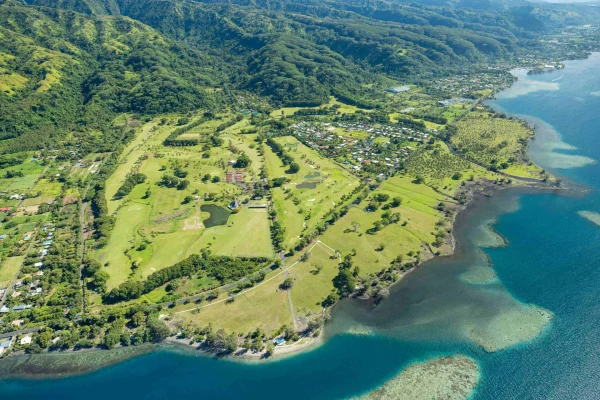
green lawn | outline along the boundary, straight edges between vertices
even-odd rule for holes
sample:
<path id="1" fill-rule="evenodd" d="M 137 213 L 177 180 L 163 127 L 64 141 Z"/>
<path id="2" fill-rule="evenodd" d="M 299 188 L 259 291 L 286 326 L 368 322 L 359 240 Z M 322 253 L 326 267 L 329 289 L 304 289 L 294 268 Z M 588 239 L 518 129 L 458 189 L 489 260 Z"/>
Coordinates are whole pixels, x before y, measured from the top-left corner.
<path id="1" fill-rule="evenodd" d="M 299 172 L 295 174 L 284 174 L 292 181 L 281 187 L 273 190 L 273 200 L 278 220 L 286 228 L 284 245 L 288 247 L 294 244 L 304 229 L 311 230 L 319 223 L 327 212 L 339 204 L 341 197 L 353 191 L 359 184 L 359 179 L 330 160 L 321 156 L 315 151 L 306 146 L 293 137 L 288 136 L 275 139 L 286 147 L 288 152 L 300 166 Z M 267 147 L 265 154 L 270 178 L 281 176 L 283 168 L 279 159 Z M 300 184 L 311 181 L 319 182 L 315 188 L 298 188 Z M 316 173 L 319 177 L 313 177 Z"/>
<path id="2" fill-rule="evenodd" d="M 9 257 L 4 260 L 0 266 L 0 288 L 7 288 L 16 275 L 19 271 L 25 256 L 20 256 L 18 257 Z"/>

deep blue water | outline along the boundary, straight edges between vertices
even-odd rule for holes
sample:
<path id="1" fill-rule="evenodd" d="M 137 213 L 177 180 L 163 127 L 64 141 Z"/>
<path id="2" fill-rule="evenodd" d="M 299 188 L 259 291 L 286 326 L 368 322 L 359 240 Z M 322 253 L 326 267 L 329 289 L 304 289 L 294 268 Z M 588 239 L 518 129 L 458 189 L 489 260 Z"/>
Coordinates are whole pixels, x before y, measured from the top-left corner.
<path id="1" fill-rule="evenodd" d="M 482 379 L 474 398 L 479 399 L 595 399 L 600 398 L 600 256 L 600 228 L 576 214 L 581 210 L 600 211 L 600 164 L 589 164 L 576 168 L 549 168 L 569 179 L 593 189 L 584 196 L 568 196 L 551 193 L 524 194 L 518 191 L 507 191 L 481 203 L 478 208 L 463 217 L 465 221 L 457 232 L 462 249 L 456 257 L 428 263 L 404 279 L 377 312 L 367 312 L 349 301 L 334 310 L 330 336 L 341 326 L 351 323 L 387 332 L 370 336 L 335 335 L 322 346 L 310 352 L 274 362 L 246 364 L 167 352 L 154 353 L 86 375 L 62 379 L 0 381 L 0 399 L 30 399 L 51 398 L 72 399 L 152 399 L 201 397 L 250 399 L 255 398 L 320 399 L 343 398 L 361 393 L 381 384 L 410 363 L 440 355 L 462 353 L 473 357 L 481 367 Z M 529 78 L 553 84 L 555 90 L 544 90 L 498 100 L 494 104 L 513 114 L 533 116 L 551 125 L 565 142 L 578 148 L 560 153 L 581 155 L 600 161 L 600 97 L 590 93 L 600 92 L 600 57 L 594 56 L 591 60 L 570 62 L 566 70 Z M 470 323 L 483 323 L 511 307 L 519 307 L 524 303 L 531 303 L 551 311 L 556 315 L 542 335 L 532 341 L 493 353 L 487 353 L 461 335 L 462 328 Z M 475 249 L 482 222 L 499 215 L 495 228 L 510 242 L 506 247 L 485 249 L 501 282 L 487 287 L 475 287 L 456 279 L 468 264 L 482 261 Z M 543 151 L 543 140 L 539 137 L 532 146 L 532 157 L 544 166 L 551 165 L 552 157 Z M 419 316 L 434 320 L 427 333 L 413 331 L 407 326 Z M 517 211 L 509 212 L 516 200 L 519 205 Z"/>

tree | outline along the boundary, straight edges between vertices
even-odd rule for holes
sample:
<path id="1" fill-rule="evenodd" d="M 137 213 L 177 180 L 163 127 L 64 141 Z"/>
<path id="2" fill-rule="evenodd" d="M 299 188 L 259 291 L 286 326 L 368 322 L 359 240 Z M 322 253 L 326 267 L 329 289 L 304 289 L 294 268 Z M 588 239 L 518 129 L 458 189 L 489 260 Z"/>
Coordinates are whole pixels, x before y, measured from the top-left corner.
<path id="1" fill-rule="evenodd" d="M 201 181 L 206 183 L 207 182 L 211 180 L 211 175 L 209 174 L 204 174 L 201 180 Z"/>
<path id="2" fill-rule="evenodd" d="M 110 276 L 106 271 L 100 270 L 94 274 L 92 282 L 93 286 L 101 292 L 105 292 L 106 290 L 106 284 Z"/>
<path id="3" fill-rule="evenodd" d="M 144 198 L 147 199 L 151 196 L 151 190 L 149 187 L 145 192 L 145 194 Z"/>
<path id="4" fill-rule="evenodd" d="M 236 163 L 234 165 L 235 168 L 244 168 L 248 167 L 251 163 L 252 162 L 248 155 L 247 155 L 244 153 L 242 153 L 238 158 L 236 161 Z"/>
<path id="5" fill-rule="evenodd" d="M 185 204 L 186 204 L 190 203 L 193 199 L 193 197 L 191 195 L 187 195 L 184 199 L 182 203 Z"/>
<path id="6" fill-rule="evenodd" d="M 212 183 L 216 183 L 220 182 L 220 177 L 216 176 L 213 176 L 211 180 Z"/>
<path id="7" fill-rule="evenodd" d="M 133 324 L 135 327 L 139 327 L 146 323 L 146 314 L 142 311 L 138 311 L 132 316 L 131 320 Z"/>
<path id="8" fill-rule="evenodd" d="M 274 351 L 275 347 L 273 343 L 269 343 L 267 346 L 265 355 L 267 356 L 265 357 L 271 357 L 274 353 Z"/>
<path id="9" fill-rule="evenodd" d="M 352 273 L 349 269 L 341 269 L 338 274 L 333 280 L 334 287 L 338 290 L 338 292 L 341 297 L 345 297 L 349 295 L 355 291 L 356 287 L 356 279 Z"/>
<path id="10" fill-rule="evenodd" d="M 295 163 L 297 162 L 291 162 L 288 169 L 286 172 L 292 174 L 299 172 L 300 168 L 299 164 Z"/>
<path id="11" fill-rule="evenodd" d="M 170 330 L 168 326 L 162 321 L 157 318 L 153 318 L 148 320 L 148 332 L 150 341 L 155 342 L 159 342 L 167 338 L 170 334 Z"/>
<path id="12" fill-rule="evenodd" d="M 402 198 L 398 197 L 394 197 L 391 202 L 391 206 L 394 208 L 399 207 L 402 203 Z"/>
<path id="13" fill-rule="evenodd" d="M 280 284 L 279 288 L 283 290 L 288 290 L 292 288 L 294 284 L 294 282 L 292 278 L 287 278 Z"/>
<path id="14" fill-rule="evenodd" d="M 129 333 L 124 332 L 121 335 L 120 341 L 122 346 L 130 346 L 131 342 L 131 337 Z"/>
<path id="15" fill-rule="evenodd" d="M 115 329 L 112 329 L 106 333 L 103 339 L 103 344 L 107 349 L 111 349 L 115 347 L 119 342 L 120 344 L 120 336 L 121 336 L 119 331 Z"/>

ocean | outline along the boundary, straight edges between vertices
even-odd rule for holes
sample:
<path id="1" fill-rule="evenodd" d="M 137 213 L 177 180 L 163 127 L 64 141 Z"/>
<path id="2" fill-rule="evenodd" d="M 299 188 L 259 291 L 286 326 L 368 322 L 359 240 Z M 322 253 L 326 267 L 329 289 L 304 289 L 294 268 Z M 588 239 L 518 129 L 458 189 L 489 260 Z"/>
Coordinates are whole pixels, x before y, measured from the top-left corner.
<path id="1" fill-rule="evenodd" d="M 513 189 L 496 192 L 491 198 L 481 196 L 468 211 L 460 215 L 455 234 L 460 244 L 455 256 L 433 259 L 406 277 L 392 289 L 389 297 L 375 310 L 358 301 L 343 301 L 332 311 L 333 320 L 326 330 L 326 342 L 311 351 L 279 360 L 255 363 L 243 363 L 169 351 L 154 352 L 89 374 L 65 378 L 0 380 L 0 399 L 157 399 L 174 398 L 315 399 L 347 398 L 364 393 L 384 383 L 408 365 L 442 355 L 466 354 L 480 365 L 481 380 L 473 399 L 596 399 L 600 397 L 600 268 L 600 226 L 581 216 L 580 211 L 600 212 L 600 125 L 600 54 L 595 54 L 587 60 L 569 62 L 564 70 L 533 76 L 521 75 L 518 83 L 501 94 L 489 105 L 527 119 L 538 127 L 538 135 L 530 145 L 529 156 L 542 167 L 578 185 L 572 192 Z"/>

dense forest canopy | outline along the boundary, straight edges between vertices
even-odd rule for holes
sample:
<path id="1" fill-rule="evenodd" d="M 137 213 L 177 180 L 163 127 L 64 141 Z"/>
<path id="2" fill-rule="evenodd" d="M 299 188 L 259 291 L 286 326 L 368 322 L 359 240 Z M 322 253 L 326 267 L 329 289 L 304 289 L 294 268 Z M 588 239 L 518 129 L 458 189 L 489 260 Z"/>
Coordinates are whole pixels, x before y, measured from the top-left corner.
<path id="1" fill-rule="evenodd" d="M 421 79 L 464 72 L 499 63 L 514 61 L 518 55 L 537 51 L 537 34 L 571 24 L 584 23 L 598 16 L 598 11 L 591 7 L 572 5 L 565 8 L 514 1 L 451 1 L 447 0 L 412 2 L 375 0 L 234 1 L 144 0 L 3 0 L 0 4 L 0 137 L 4 151 L 10 152 L 47 147 L 68 140 L 85 146 L 102 147 L 107 124 L 116 113 L 127 112 L 145 115 L 202 108 L 209 109 L 231 103 L 234 89 L 247 90 L 266 97 L 275 104 L 312 106 L 326 103 L 331 95 L 368 107 L 372 104 L 371 93 L 397 82 L 416 82 Z"/>

